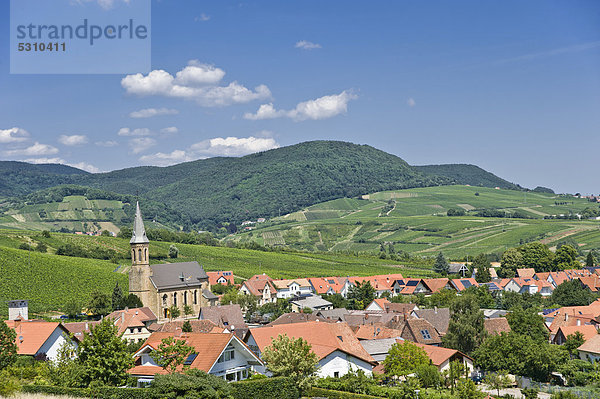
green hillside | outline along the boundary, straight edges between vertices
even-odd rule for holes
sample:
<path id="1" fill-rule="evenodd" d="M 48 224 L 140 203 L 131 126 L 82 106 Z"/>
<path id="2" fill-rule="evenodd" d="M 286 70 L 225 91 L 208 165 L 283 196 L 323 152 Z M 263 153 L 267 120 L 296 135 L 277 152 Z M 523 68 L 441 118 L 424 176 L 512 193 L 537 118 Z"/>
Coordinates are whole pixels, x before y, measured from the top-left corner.
<path id="1" fill-rule="evenodd" d="M 116 281 L 126 290 L 128 286 L 127 273 L 131 263 L 129 259 L 129 240 L 124 238 L 52 233 L 47 238 L 40 232 L 0 229 L 0 262 L 3 274 L 0 280 L 0 303 L 12 299 L 29 299 L 31 312 L 42 312 L 61 309 L 64 304 L 71 300 L 86 302 L 91 292 L 95 290 L 111 293 Z M 432 275 L 431 265 L 423 262 L 400 265 L 397 261 L 384 260 L 371 256 L 354 256 L 335 254 L 316 254 L 296 252 L 268 252 L 253 250 L 151 241 L 150 246 L 151 263 L 198 261 L 207 271 L 232 270 L 238 281 L 258 273 L 266 273 L 275 278 L 284 278 L 335 275 L 367 275 L 385 273 L 402 273 L 408 276 L 423 277 Z M 55 255 L 59 250 L 68 246 L 80 249 L 82 255 L 91 256 L 107 254 L 112 257 L 112 261 L 74 256 Z M 175 259 L 166 258 L 171 244 L 178 247 L 180 256 Z M 35 249 L 42 243 L 47 247 L 47 253 L 40 253 Z M 24 244 L 30 245 L 31 251 L 17 249 Z M 7 307 L 0 307 L 0 316 L 7 314 Z"/>
<path id="2" fill-rule="evenodd" d="M 524 242 L 540 240 L 552 246 L 567 238 L 577 240 L 582 251 L 600 248 L 600 221 L 569 219 L 543 219 L 552 215 L 567 215 L 600 210 L 597 203 L 591 203 L 585 199 L 549 194 L 465 186 L 440 186 L 373 193 L 358 199 L 342 199 L 321 203 L 281 217 L 270 223 L 257 225 L 256 229 L 232 236 L 225 239 L 243 242 L 252 241 L 262 244 L 314 251 L 379 253 L 382 243 L 392 243 L 396 251 L 405 251 L 415 255 L 430 256 L 442 250 L 447 256 L 458 258 L 483 252 L 500 252 Z M 458 209 L 465 211 L 465 216 L 446 216 L 448 209 Z M 482 217 L 477 215 L 495 213 L 508 217 Z"/>
<path id="3" fill-rule="evenodd" d="M 5 197 L 11 197 L 24 195 L 38 190 L 62 184 L 68 184 L 80 177 L 89 173 L 82 170 L 65 165 L 53 164 L 31 164 L 23 162 L 11 161 L 0 161 L 0 198 Z"/>
<path id="4" fill-rule="evenodd" d="M 459 184 L 464 185 L 479 186 L 493 188 L 497 187 L 505 189 L 518 190 L 523 189 L 518 185 L 507 181 L 475 165 L 465 164 L 443 164 L 439 165 L 413 166 L 415 169 L 426 174 L 436 176 L 443 176 L 455 180 Z"/>

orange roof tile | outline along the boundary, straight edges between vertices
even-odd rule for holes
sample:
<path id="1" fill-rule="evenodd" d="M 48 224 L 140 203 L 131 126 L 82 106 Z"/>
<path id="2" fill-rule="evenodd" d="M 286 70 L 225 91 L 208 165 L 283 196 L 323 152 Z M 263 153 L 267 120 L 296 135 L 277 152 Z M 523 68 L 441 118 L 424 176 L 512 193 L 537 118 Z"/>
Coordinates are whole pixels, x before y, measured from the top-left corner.
<path id="1" fill-rule="evenodd" d="M 370 325 L 363 325 L 359 326 L 355 333 L 356 337 L 360 340 L 382 339 L 385 338 L 398 338 L 402 336 L 402 331 L 400 330 L 389 328 L 380 323 Z"/>
<path id="2" fill-rule="evenodd" d="M 234 285 L 234 279 L 233 272 L 231 271 L 218 271 L 214 272 L 206 272 L 207 276 L 208 274 L 209 282 L 210 286 L 218 284 L 218 280 L 222 277 L 227 280 L 226 284 L 233 285 Z"/>
<path id="3" fill-rule="evenodd" d="M 254 339 L 261 352 L 267 347 L 271 345 L 273 339 L 280 335 L 286 335 L 291 338 L 302 338 L 310 344 L 314 353 L 321 359 L 335 351 L 339 350 L 355 357 L 371 363 L 374 362 L 373 358 L 366 352 L 350 328 L 346 323 L 338 323 L 306 322 L 305 323 L 285 324 L 251 329 L 249 332 Z"/>
<path id="4" fill-rule="evenodd" d="M 588 340 L 578 348 L 579 351 L 583 351 L 596 354 L 600 354 L 600 337 L 599 333 Z"/>
<path id="5" fill-rule="evenodd" d="M 518 268 L 517 271 L 517 276 L 520 278 L 533 278 L 535 274 L 535 269 L 533 268 Z"/>
<path id="6" fill-rule="evenodd" d="M 470 359 L 470 357 L 457 350 L 434 346 L 416 343 L 413 343 L 424 350 L 435 366 L 439 367 L 447 360 L 458 354 L 462 356 Z"/>
<path id="7" fill-rule="evenodd" d="M 511 330 L 508 320 L 504 317 L 497 317 L 499 318 L 485 319 L 484 322 L 484 327 L 487 333 L 491 335 L 498 335 L 502 332 L 510 332 Z"/>
<path id="8" fill-rule="evenodd" d="M 429 279 L 423 279 L 423 282 L 426 287 L 433 293 L 439 292 L 441 290 L 448 284 L 449 280 L 448 278 L 433 278 Z"/>
<path id="9" fill-rule="evenodd" d="M 128 328 L 135 327 L 143 327 L 148 323 L 158 320 L 150 308 L 146 307 L 115 311 L 106 316 L 114 320 L 114 324 L 119 330 L 119 334 L 124 333 Z"/>
<path id="10" fill-rule="evenodd" d="M 596 327 L 592 325 L 576 325 L 574 326 L 561 326 L 557 332 L 562 330 L 562 333 L 565 338 L 579 331 L 583 336 L 585 341 L 587 341 L 598 335 L 598 331 Z"/>
<path id="11" fill-rule="evenodd" d="M 17 353 L 21 355 L 35 355 L 56 329 L 60 329 L 68 336 L 68 332 L 59 322 L 49 322 L 36 320 L 18 321 L 11 320 L 5 322 L 9 327 L 15 330 L 16 336 L 15 342 L 17 346 Z"/>

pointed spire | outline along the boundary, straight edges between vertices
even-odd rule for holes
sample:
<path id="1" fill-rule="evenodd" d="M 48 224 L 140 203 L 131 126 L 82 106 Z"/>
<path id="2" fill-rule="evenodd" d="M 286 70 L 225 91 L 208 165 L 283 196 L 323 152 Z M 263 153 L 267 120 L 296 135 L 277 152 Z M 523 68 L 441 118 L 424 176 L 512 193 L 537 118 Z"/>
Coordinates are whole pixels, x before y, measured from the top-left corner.
<path id="1" fill-rule="evenodd" d="M 136 213 L 134 221 L 132 237 L 129 244 L 145 244 L 150 243 L 146 236 L 144 225 L 139 204 L 139 202 L 136 202 Z"/>

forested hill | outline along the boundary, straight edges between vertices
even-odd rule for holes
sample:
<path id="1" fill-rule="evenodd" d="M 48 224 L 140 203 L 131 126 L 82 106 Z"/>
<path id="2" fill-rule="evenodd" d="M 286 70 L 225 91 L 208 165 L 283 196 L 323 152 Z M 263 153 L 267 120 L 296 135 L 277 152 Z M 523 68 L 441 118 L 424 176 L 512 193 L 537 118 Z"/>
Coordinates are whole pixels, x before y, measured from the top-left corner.
<path id="1" fill-rule="evenodd" d="M 0 161 L 0 197 L 19 196 L 27 194 L 37 190 L 64 184 L 68 184 L 72 182 L 74 178 L 88 174 L 88 172 L 69 166 L 58 164 L 30 164 L 25 162 L 9 161 Z"/>
<path id="2" fill-rule="evenodd" d="M 133 168 L 109 173 L 86 176 L 80 183 L 111 191 L 132 194 L 162 202 L 190 216 L 192 222 L 207 225 L 226 220 L 239 222 L 248 218 L 267 217 L 291 212 L 312 204 L 342 197 L 351 197 L 376 191 L 454 183 L 452 179 L 429 175 L 416 171 L 400 158 L 369 146 L 333 141 L 312 141 L 237 158 L 214 158 L 190 162 L 164 168 Z"/>
<path id="3" fill-rule="evenodd" d="M 505 189 L 519 190 L 523 189 L 519 185 L 509 182 L 475 165 L 465 164 L 444 164 L 440 165 L 436 165 L 416 166 L 412 167 L 416 170 L 432 176 L 443 176 L 455 180 L 458 184 L 476 186 L 480 186 L 493 188 L 497 187 Z"/>
<path id="4" fill-rule="evenodd" d="M 243 220 L 289 213 L 314 204 L 343 197 L 351 197 L 379 191 L 453 184 L 483 185 L 488 187 L 519 188 L 485 171 L 472 165 L 451 165 L 412 167 L 400 158 L 369 146 L 336 141 L 312 141 L 237 158 L 219 157 L 184 163 L 167 167 L 134 167 L 106 173 L 92 174 L 63 165 L 35 165 L 13 162 L 0 162 L 0 197 L 23 196 L 37 190 L 66 184 L 70 184 L 139 197 L 144 211 L 144 203 L 164 204 L 167 209 L 180 215 L 177 219 L 202 228 L 211 228 L 222 221 L 239 222 Z M 41 197 L 55 195 L 53 191 L 42 193 Z"/>

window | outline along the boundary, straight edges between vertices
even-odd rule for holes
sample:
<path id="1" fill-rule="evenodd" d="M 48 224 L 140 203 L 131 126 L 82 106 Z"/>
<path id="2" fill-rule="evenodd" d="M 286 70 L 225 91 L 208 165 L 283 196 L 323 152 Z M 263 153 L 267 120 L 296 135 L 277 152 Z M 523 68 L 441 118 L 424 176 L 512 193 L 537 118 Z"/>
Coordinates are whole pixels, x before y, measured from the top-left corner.
<path id="1" fill-rule="evenodd" d="M 432 338 L 428 330 L 426 328 L 425 330 L 421 330 L 420 332 L 424 339 L 432 339 Z"/>
<path id="2" fill-rule="evenodd" d="M 167 294 L 164 294 L 162 298 L 163 302 L 163 307 L 167 307 L 168 306 L 167 303 Z"/>
<path id="3" fill-rule="evenodd" d="M 148 257 L 147 250 L 148 252 L 147 248 L 145 249 L 144 250 L 145 256 L 144 260 L 147 261 L 148 261 Z"/>
<path id="4" fill-rule="evenodd" d="M 133 334 L 135 330 L 134 328 L 130 328 L 129 330 L 131 331 L 129 332 Z"/>
<path id="5" fill-rule="evenodd" d="M 142 250 L 140 249 L 138 249 L 138 261 L 141 261 L 142 259 Z"/>
<path id="6" fill-rule="evenodd" d="M 195 353 L 193 353 L 189 355 L 184 362 L 184 365 L 191 365 L 197 356 L 197 354 Z"/>
<path id="7" fill-rule="evenodd" d="M 174 293 L 173 296 L 173 305 L 177 307 L 177 293 Z"/>
<path id="8" fill-rule="evenodd" d="M 237 380 L 236 379 L 236 373 L 229 373 L 231 374 L 226 374 L 226 381 L 230 381 L 229 382 Z"/>
<path id="9" fill-rule="evenodd" d="M 218 360 L 218 363 L 226 362 L 235 359 L 235 353 L 234 349 L 227 349 L 220 357 Z"/>
<path id="10" fill-rule="evenodd" d="M 196 304 L 197 304 L 197 290 L 194 290 L 193 297 L 193 303 Z"/>
<path id="11" fill-rule="evenodd" d="M 134 248 L 132 251 L 132 257 L 134 262 L 136 261 L 135 250 Z"/>
<path id="12" fill-rule="evenodd" d="M 138 328 L 138 333 L 141 333 L 142 332 L 142 328 L 140 328 L 142 327 Z"/>
<path id="13" fill-rule="evenodd" d="M 184 305 L 187 305 L 187 292 L 184 292 L 183 297 Z"/>
<path id="14" fill-rule="evenodd" d="M 335 371 L 334 374 L 334 378 L 339 378 L 339 371 Z"/>

